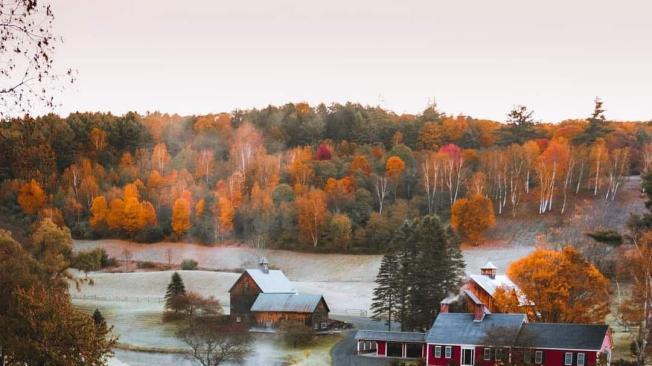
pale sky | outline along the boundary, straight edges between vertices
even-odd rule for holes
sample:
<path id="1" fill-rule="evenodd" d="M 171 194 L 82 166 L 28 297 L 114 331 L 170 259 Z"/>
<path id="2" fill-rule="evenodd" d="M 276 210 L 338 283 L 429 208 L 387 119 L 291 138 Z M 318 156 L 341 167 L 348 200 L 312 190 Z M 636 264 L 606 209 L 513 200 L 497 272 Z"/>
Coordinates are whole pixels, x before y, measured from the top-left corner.
<path id="1" fill-rule="evenodd" d="M 58 50 L 57 63 L 78 69 L 78 82 L 58 97 L 63 115 L 73 111 L 109 111 L 120 114 L 130 110 L 198 114 L 303 101 L 311 104 L 352 101 L 385 107 L 400 113 L 419 113 L 433 97 L 443 112 L 502 120 L 514 104 L 524 104 L 535 110 L 537 120 L 551 121 L 588 116 L 596 95 L 604 99 L 608 118 L 623 120 L 651 120 L 652 112 L 652 0 L 540 0 L 438 0 L 416 1 L 365 0 L 193 0 L 60 0 L 55 3 L 56 29 L 66 41 Z"/>

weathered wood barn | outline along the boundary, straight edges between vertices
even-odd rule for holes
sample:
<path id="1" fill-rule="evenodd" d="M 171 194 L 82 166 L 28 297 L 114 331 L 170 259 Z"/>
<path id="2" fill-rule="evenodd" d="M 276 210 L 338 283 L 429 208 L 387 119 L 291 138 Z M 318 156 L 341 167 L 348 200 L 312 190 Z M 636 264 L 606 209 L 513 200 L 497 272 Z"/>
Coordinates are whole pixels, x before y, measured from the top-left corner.
<path id="1" fill-rule="evenodd" d="M 267 261 L 263 259 L 260 264 L 262 268 L 256 269 L 248 269 L 239 277 L 229 291 L 230 295 L 230 316 L 232 321 L 240 323 L 241 322 L 255 326 L 269 328 L 274 328 L 284 321 L 301 323 L 316 330 L 325 329 L 328 324 L 328 315 L 330 310 L 322 295 L 299 294 L 289 280 L 281 270 L 269 270 Z"/>

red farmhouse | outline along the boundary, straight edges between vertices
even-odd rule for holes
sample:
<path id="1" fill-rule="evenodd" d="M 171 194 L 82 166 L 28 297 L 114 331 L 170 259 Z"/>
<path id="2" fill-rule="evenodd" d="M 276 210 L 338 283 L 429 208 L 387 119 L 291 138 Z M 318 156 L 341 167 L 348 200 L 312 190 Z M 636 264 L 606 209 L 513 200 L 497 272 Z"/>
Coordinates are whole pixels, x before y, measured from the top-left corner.
<path id="1" fill-rule="evenodd" d="M 611 356 L 611 339 L 608 325 L 598 325 L 549 323 L 528 323 L 525 314 L 491 314 L 482 305 L 474 313 L 440 313 L 428 333 L 379 332 L 361 330 L 356 335 L 358 353 L 378 357 L 414 358 L 425 358 L 427 365 L 448 366 L 492 366 L 498 363 L 505 362 L 547 366 L 595 366 L 601 357 L 609 364 Z"/>

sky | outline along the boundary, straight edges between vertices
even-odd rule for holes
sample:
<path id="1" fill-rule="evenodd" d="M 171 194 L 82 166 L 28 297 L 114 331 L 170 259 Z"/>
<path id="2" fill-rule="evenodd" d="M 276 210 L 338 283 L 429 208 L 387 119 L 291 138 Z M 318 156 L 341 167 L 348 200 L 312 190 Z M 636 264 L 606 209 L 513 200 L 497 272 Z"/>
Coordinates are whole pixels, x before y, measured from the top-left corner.
<path id="1" fill-rule="evenodd" d="M 313 104 L 351 101 L 388 108 L 398 113 L 419 113 L 434 99 L 442 112 L 504 121 L 511 107 L 523 104 L 534 110 L 536 119 L 551 122 L 588 116 L 598 95 L 604 100 L 607 118 L 615 120 L 652 120 L 652 0 L 556 0 L 538 1 L 516 0 L 430 0 L 426 1 L 356 0 L 187 0 L 61 0 L 54 3 L 56 30 L 64 40 L 56 55 L 58 65 L 78 70 L 78 81 L 59 95 L 57 112 L 65 115 L 74 111 L 110 111 L 114 113 L 158 111 L 190 115 L 303 101 Z"/>

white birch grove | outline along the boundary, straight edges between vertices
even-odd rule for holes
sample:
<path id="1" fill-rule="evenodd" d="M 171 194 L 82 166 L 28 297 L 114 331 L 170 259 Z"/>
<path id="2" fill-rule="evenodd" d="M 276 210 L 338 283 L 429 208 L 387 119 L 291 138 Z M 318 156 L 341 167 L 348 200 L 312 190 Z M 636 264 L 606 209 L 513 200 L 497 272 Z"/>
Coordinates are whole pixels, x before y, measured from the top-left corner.
<path id="1" fill-rule="evenodd" d="M 629 171 L 630 153 L 629 148 L 622 148 L 618 149 L 613 149 L 609 154 L 607 169 L 607 176 L 608 176 L 605 196 L 605 200 L 614 200 L 618 190 L 626 178 Z"/>
<path id="2" fill-rule="evenodd" d="M 378 202 L 379 208 L 379 214 L 383 215 L 382 214 L 384 201 L 387 195 L 388 187 L 388 178 L 384 176 L 374 174 L 373 180 L 374 188 L 374 192 Z"/>
<path id="3" fill-rule="evenodd" d="M 441 160 L 436 153 L 429 153 L 421 163 L 422 175 L 422 182 L 426 196 L 429 215 L 435 213 L 436 209 L 436 197 L 439 186 L 440 188 L 439 182 L 441 178 Z"/>

